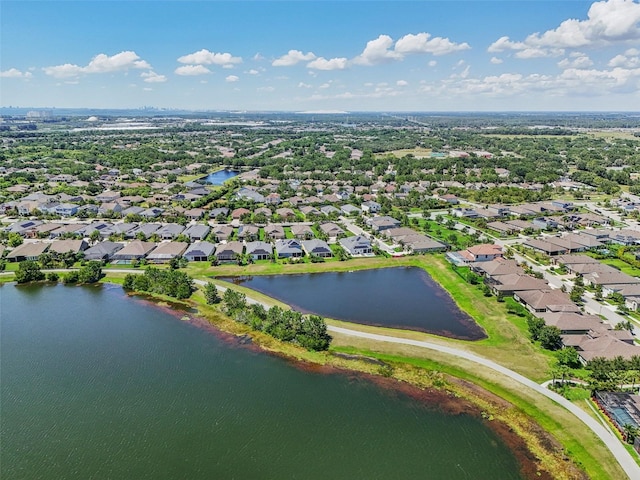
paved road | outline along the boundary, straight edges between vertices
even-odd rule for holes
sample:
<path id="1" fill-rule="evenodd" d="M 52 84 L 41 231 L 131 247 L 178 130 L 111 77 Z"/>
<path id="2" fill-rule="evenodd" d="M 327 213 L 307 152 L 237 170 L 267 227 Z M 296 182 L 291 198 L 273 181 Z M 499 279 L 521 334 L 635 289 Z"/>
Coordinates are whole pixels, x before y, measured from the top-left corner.
<path id="1" fill-rule="evenodd" d="M 409 345 L 436 351 L 455 356 L 489 368 L 510 378 L 521 385 L 529 388 L 545 396 L 566 409 L 579 419 L 600 438 L 616 459 L 631 480 L 640 479 L 640 467 L 618 439 L 587 413 L 563 397 L 516 372 L 509 369 L 490 360 L 464 350 L 428 342 L 363 332 L 335 326 L 327 325 L 328 331 L 356 337 L 391 343 Z M 255 300 L 247 296 L 247 302 L 252 303 L 262 303 Z M 208 282 L 200 280 L 193 281 L 200 285 L 204 285 Z M 223 292 L 227 289 L 218 285 L 219 290 Z M 124 273 L 134 273 L 130 270 L 120 270 Z"/>
<path id="2" fill-rule="evenodd" d="M 511 370 L 492 361 L 469 352 L 459 349 L 423 341 L 362 332 L 334 326 L 328 326 L 328 330 L 345 335 L 370 339 L 385 342 L 415 346 L 437 351 L 455 356 L 489 368 L 510 378 L 523 386 L 530 388 L 545 396 L 566 409 L 579 419 L 599 437 L 614 456 L 631 480 L 640 478 L 640 467 L 626 449 L 618 438 L 614 436 L 597 421 L 586 412 L 558 394 Z"/>

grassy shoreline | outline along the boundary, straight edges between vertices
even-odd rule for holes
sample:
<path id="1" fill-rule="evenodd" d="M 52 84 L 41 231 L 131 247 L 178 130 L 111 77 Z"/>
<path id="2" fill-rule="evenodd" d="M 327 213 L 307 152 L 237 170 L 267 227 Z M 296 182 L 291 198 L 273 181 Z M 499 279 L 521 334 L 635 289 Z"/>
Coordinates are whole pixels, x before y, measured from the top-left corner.
<path id="1" fill-rule="evenodd" d="M 218 330 L 237 336 L 249 336 L 256 345 L 263 350 L 298 361 L 380 376 L 388 376 L 389 372 L 367 359 L 376 359 L 392 367 L 392 376 L 395 380 L 421 388 L 443 389 L 450 394 L 468 400 L 482 411 L 487 419 L 496 419 L 518 435 L 537 459 L 539 471 L 550 473 L 552 478 L 580 478 L 580 473 L 571 465 L 579 465 L 590 478 L 625 478 L 624 472 L 601 441 L 575 417 L 542 395 L 514 386 L 510 380 L 495 372 L 453 356 L 409 346 L 403 346 L 332 334 L 335 339 L 329 352 L 309 352 L 294 345 L 281 342 L 233 321 L 213 307 L 207 305 L 199 289 L 188 302 L 177 302 L 169 298 L 155 297 L 162 304 L 180 304 L 197 310 L 197 316 Z M 483 296 L 480 290 L 463 282 L 440 255 L 421 257 L 354 259 L 349 261 L 312 264 L 233 266 L 190 265 L 185 271 L 195 278 L 226 286 L 232 285 L 215 279 L 219 276 L 285 274 L 356 270 L 400 266 L 413 266 L 422 268 L 449 293 L 458 306 L 472 317 L 489 334 L 487 339 L 475 341 L 455 340 L 419 332 L 383 328 L 330 320 L 326 323 L 358 330 L 429 341 L 466 349 L 502 364 L 536 381 L 547 379 L 550 357 L 536 349 L 528 339 L 523 319 L 507 313 L 504 304 Z M 285 304 L 248 288 L 233 286 L 255 299 L 288 308 Z M 106 277 L 101 281 L 121 284 L 125 273 L 111 272 L 105 268 Z M 507 401 L 497 403 L 492 396 Z"/>

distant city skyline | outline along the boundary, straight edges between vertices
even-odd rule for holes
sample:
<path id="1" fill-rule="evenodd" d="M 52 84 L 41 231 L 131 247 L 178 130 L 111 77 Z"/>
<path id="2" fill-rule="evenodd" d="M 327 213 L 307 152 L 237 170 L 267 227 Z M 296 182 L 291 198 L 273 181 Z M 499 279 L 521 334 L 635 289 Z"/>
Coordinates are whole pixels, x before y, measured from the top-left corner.
<path id="1" fill-rule="evenodd" d="M 129 109 L 150 106 L 161 109 L 282 111 L 640 111 L 640 2 L 632 0 L 580 1 L 258 1 L 20 1 L 1 0 L 0 107 Z"/>

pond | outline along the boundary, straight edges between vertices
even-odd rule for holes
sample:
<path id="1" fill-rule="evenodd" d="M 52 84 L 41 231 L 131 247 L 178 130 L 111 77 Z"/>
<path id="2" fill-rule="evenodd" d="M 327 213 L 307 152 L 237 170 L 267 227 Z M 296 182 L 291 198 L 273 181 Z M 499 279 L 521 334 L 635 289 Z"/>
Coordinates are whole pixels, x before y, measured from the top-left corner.
<path id="1" fill-rule="evenodd" d="M 422 478 L 451 480 L 474 478 L 522 479 L 519 461 L 503 439 L 471 407 L 459 399 L 400 386 L 394 381 L 316 368 L 305 368 L 204 328 L 195 321 L 180 321 L 186 312 L 173 313 L 146 301 L 124 295 L 121 287 L 17 286 L 10 284 L 0 287 L 0 341 L 2 418 L 0 425 L 2 478 L 13 479 L 230 479 Z"/>
<path id="2" fill-rule="evenodd" d="M 485 333 L 470 316 L 460 310 L 448 293 L 441 287 L 422 269 L 415 267 L 395 267 L 349 272 L 334 272 L 307 274 L 229 277 L 217 278 L 250 288 L 287 303 L 297 310 L 355 323 L 422 331 L 454 338 L 473 340 L 485 338 Z"/>
<path id="3" fill-rule="evenodd" d="M 226 181 L 238 175 L 241 172 L 228 169 L 223 169 L 209 174 L 206 176 L 201 178 L 201 181 L 207 184 L 217 186 L 221 185 Z"/>

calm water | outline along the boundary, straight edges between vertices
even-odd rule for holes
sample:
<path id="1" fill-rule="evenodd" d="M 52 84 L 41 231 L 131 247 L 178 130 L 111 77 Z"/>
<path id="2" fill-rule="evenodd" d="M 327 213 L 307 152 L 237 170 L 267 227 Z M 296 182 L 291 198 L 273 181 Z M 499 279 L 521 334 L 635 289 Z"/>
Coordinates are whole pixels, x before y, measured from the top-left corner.
<path id="1" fill-rule="evenodd" d="M 451 337 L 467 339 L 485 338 L 484 332 L 468 315 L 460 310 L 451 298 L 424 270 L 414 267 L 398 267 L 350 272 L 334 272 L 296 275 L 285 275 L 221 278 L 261 292 L 278 299 L 301 311 L 357 323 L 423 331 Z"/>
<path id="2" fill-rule="evenodd" d="M 394 390 L 381 388 L 365 378 L 335 373 L 313 373 L 295 367 L 290 362 L 232 343 L 137 299 L 125 297 L 119 287 L 5 286 L 0 287 L 1 423 L 0 476 L 4 479 L 68 479 L 392 479 L 520 479 L 518 462 L 502 440 L 478 418 L 465 414 L 446 414 L 437 407 Z"/>
<path id="3" fill-rule="evenodd" d="M 205 183 L 213 185 L 222 185 L 226 181 L 236 176 L 241 172 L 225 169 L 224 169 L 209 174 L 202 179 Z"/>

